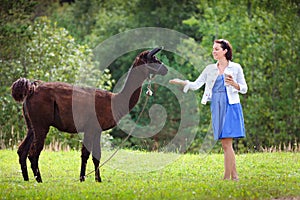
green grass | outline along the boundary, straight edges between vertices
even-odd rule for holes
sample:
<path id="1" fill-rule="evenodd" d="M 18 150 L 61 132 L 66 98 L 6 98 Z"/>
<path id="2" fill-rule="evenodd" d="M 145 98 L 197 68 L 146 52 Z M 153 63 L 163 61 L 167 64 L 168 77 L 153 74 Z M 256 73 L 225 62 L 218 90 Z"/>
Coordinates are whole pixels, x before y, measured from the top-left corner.
<path id="1" fill-rule="evenodd" d="M 80 157 L 80 152 L 75 151 L 67 152 L 57 152 L 43 151 L 40 160 L 40 166 L 42 177 L 44 182 L 40 184 L 36 183 L 33 177 L 31 169 L 29 169 L 30 181 L 24 182 L 21 174 L 16 151 L 6 150 L 0 150 L 0 199 L 269 199 L 283 197 L 295 197 L 300 198 L 300 153 L 262 153 L 237 155 L 237 166 L 240 178 L 240 182 L 226 181 L 222 180 L 223 170 L 223 154 L 211 154 L 204 156 L 188 154 L 184 155 L 135 152 L 122 150 L 109 162 L 101 168 L 103 183 L 94 183 L 94 173 L 87 177 L 84 183 L 79 183 Z M 94 169 L 90 158 L 87 168 L 88 172 Z M 111 152 L 104 152 L 102 161 L 109 156 Z"/>

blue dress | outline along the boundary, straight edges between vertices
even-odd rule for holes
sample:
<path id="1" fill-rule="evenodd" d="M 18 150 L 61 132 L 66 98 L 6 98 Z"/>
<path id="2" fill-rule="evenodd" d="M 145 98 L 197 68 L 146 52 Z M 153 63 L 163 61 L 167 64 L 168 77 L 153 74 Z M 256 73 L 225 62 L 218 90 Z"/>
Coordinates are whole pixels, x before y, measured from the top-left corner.
<path id="1" fill-rule="evenodd" d="M 216 80 L 212 90 L 211 107 L 210 105 L 212 116 L 212 122 L 214 135 L 214 139 L 216 140 L 224 138 L 241 138 L 245 137 L 244 119 L 243 116 L 242 108 L 240 103 L 234 104 L 229 104 L 228 97 L 227 98 L 226 88 L 224 85 L 224 75 L 219 75 Z"/>

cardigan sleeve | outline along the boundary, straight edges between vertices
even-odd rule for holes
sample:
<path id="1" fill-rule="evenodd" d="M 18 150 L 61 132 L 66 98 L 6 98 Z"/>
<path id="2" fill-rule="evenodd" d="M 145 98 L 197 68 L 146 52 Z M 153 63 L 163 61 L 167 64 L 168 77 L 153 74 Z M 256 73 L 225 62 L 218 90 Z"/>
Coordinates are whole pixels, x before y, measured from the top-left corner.
<path id="1" fill-rule="evenodd" d="M 188 80 L 186 80 L 187 84 L 184 86 L 183 91 L 185 93 L 187 93 L 189 89 L 190 90 L 197 90 L 202 87 L 205 83 L 206 81 L 207 75 L 206 71 L 208 70 L 204 70 L 196 80 L 192 82 Z"/>
<path id="2" fill-rule="evenodd" d="M 239 64 L 237 76 L 236 80 L 239 85 L 240 89 L 241 90 L 238 90 L 234 88 L 233 87 L 234 92 L 241 92 L 239 93 L 243 94 L 247 93 L 248 88 L 247 85 L 244 75 L 242 67 Z"/>

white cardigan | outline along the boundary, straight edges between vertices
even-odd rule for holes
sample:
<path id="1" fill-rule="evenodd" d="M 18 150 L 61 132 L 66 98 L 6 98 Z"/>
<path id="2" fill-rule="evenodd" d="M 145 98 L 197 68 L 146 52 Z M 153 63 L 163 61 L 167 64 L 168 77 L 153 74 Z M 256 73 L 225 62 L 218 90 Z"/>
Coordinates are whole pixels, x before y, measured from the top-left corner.
<path id="1" fill-rule="evenodd" d="M 215 64 L 211 64 L 207 66 L 206 67 L 197 79 L 193 82 L 191 82 L 187 80 L 187 84 L 185 85 L 183 90 L 185 93 L 189 90 L 196 90 L 200 88 L 205 84 L 205 88 L 201 103 L 204 104 L 211 100 L 212 93 L 212 89 L 219 73 L 218 70 L 217 63 Z M 245 80 L 243 70 L 240 64 L 229 61 L 229 65 L 225 68 L 224 73 L 227 74 L 231 74 L 233 78 L 234 81 L 239 84 L 240 90 L 235 89 L 233 86 L 226 86 L 227 95 L 229 100 L 229 104 L 233 104 L 240 103 L 240 99 L 238 94 L 239 92 L 243 94 L 245 94 L 246 93 L 248 88 Z"/>

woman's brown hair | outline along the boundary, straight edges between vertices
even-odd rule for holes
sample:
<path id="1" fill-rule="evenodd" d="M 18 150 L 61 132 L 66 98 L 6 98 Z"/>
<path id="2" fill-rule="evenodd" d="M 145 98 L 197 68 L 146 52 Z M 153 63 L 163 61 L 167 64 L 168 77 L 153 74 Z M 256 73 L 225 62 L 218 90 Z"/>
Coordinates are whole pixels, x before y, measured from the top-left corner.
<path id="1" fill-rule="evenodd" d="M 229 41 L 222 39 L 217 39 L 219 40 L 215 40 L 214 43 L 218 43 L 221 44 L 221 48 L 224 50 L 227 49 L 227 51 L 225 55 L 226 59 L 231 61 L 232 59 L 232 47 L 230 43 L 229 42 Z"/>

